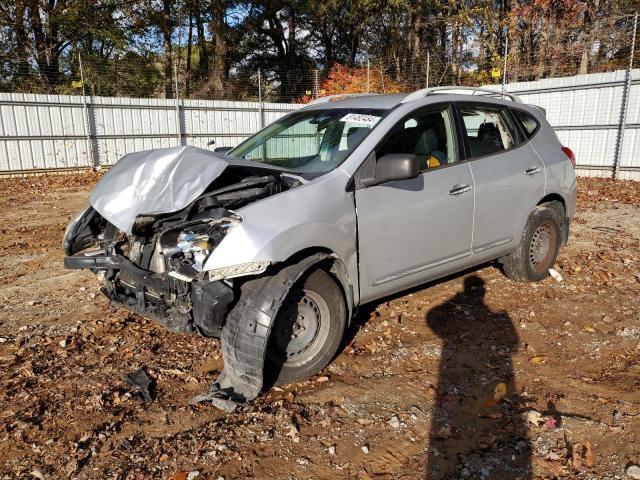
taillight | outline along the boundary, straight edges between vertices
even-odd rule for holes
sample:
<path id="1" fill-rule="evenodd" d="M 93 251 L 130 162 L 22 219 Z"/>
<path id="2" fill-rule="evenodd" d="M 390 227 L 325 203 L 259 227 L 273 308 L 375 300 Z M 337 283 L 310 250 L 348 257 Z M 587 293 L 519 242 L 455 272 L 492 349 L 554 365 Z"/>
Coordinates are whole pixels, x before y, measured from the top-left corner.
<path id="1" fill-rule="evenodd" d="M 563 146 L 561 149 L 568 158 L 570 161 L 574 169 L 575 169 L 576 165 L 576 158 L 574 153 L 570 148 L 566 147 Z"/>

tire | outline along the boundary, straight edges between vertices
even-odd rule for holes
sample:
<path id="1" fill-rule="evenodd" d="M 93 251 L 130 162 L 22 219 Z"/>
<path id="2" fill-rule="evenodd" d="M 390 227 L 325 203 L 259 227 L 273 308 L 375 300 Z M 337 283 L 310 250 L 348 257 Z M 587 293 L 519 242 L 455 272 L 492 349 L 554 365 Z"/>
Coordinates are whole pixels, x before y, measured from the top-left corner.
<path id="1" fill-rule="evenodd" d="M 335 356 L 343 338 L 347 322 L 347 311 L 343 294 L 336 282 L 330 274 L 319 268 L 301 278 L 289 291 L 274 321 L 267 348 L 265 363 L 265 379 L 269 385 L 284 385 L 308 378 L 321 371 Z"/>
<path id="2" fill-rule="evenodd" d="M 562 205 L 555 203 L 538 205 L 530 215 L 525 226 L 520 242 L 515 251 L 501 259 L 505 274 L 513 280 L 523 282 L 536 282 L 545 278 L 549 275 L 548 271 L 555 263 L 562 240 L 561 226 L 563 221 Z"/>

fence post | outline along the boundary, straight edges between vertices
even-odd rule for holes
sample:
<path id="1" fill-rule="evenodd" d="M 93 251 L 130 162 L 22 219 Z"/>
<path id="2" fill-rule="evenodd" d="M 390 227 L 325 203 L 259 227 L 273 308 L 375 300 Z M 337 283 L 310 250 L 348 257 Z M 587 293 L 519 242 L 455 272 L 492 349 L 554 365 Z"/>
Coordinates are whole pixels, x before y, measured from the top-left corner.
<path id="1" fill-rule="evenodd" d="M 78 49 L 78 56 L 82 88 L 82 93 L 83 113 L 86 131 L 87 143 L 89 154 L 94 167 L 98 168 L 100 166 L 99 157 L 97 150 L 94 146 L 92 136 L 92 124 L 88 107 L 86 100 L 85 80 L 81 55 L 80 51 Z"/>
<path id="2" fill-rule="evenodd" d="M 264 119 L 264 108 L 262 96 L 261 75 L 261 71 L 259 67 L 258 72 L 258 85 L 259 107 L 259 119 L 260 129 L 264 128 L 265 124 Z"/>
<path id="3" fill-rule="evenodd" d="M 508 29 L 505 38 L 505 45 L 504 60 L 503 69 L 502 88 L 502 94 L 503 92 L 504 94 L 507 75 L 507 68 L 508 48 Z"/>
<path id="4" fill-rule="evenodd" d="M 614 160 L 614 167 L 613 178 L 618 179 L 619 175 L 620 165 L 624 140 L 624 135 L 626 127 L 626 119 L 629 102 L 629 97 L 631 85 L 631 71 L 633 67 L 633 63 L 635 51 L 635 45 L 638 21 L 638 12 L 635 12 L 632 34 L 631 50 L 628 68 L 625 73 L 625 80 L 621 104 L 620 118 Z"/>
<path id="5" fill-rule="evenodd" d="M 319 96 L 319 86 L 318 75 L 318 71 L 316 68 L 314 71 L 314 97 L 316 100 Z"/>
<path id="6" fill-rule="evenodd" d="M 264 106 L 262 96 L 261 73 L 260 67 L 258 69 L 258 87 L 259 107 L 258 111 L 259 115 L 259 119 L 260 129 L 263 129 L 265 125 L 264 110 Z M 263 162 L 266 160 L 266 146 L 263 141 L 261 148 L 261 155 Z"/>
<path id="7" fill-rule="evenodd" d="M 183 125 L 181 111 L 180 106 L 178 77 L 178 73 L 177 60 L 174 64 L 175 90 L 176 112 L 177 138 L 177 146 L 179 147 L 183 145 Z"/>
<path id="8" fill-rule="evenodd" d="M 366 92 L 369 93 L 370 93 L 370 61 L 371 60 L 367 59 L 367 88 Z"/>
<path id="9" fill-rule="evenodd" d="M 430 51 L 427 51 L 427 58 L 426 77 L 426 87 L 424 88 L 429 88 L 429 84 L 430 66 Z"/>

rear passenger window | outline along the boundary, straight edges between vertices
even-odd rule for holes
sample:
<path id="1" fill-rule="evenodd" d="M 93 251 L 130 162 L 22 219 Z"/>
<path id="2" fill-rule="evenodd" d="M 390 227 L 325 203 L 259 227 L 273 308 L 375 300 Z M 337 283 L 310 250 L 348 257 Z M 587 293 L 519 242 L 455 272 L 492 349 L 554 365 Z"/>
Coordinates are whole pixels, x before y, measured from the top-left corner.
<path id="1" fill-rule="evenodd" d="M 488 155 L 500 152 L 514 147 L 517 143 L 517 135 L 515 126 L 508 113 L 505 108 L 487 105 L 469 104 L 462 104 L 461 109 L 472 157 Z"/>
<path id="2" fill-rule="evenodd" d="M 522 127 L 527 137 L 530 138 L 537 130 L 539 125 L 536 119 L 531 115 L 523 111 L 514 109 L 513 112 L 517 120 Z"/>

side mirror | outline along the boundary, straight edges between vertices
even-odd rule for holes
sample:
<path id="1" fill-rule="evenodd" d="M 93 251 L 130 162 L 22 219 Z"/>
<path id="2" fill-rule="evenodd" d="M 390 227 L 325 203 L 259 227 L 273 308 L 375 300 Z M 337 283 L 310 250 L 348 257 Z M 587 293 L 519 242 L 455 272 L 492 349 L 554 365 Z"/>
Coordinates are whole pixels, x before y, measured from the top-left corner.
<path id="1" fill-rule="evenodd" d="M 222 146 L 224 147 L 218 147 L 213 150 L 215 151 L 213 152 L 226 154 L 228 152 L 234 148 L 232 147 L 226 147 Z"/>
<path id="2" fill-rule="evenodd" d="M 372 186 L 391 181 L 411 179 L 417 177 L 420 173 L 420 164 L 418 155 L 408 154 L 387 154 L 378 159 L 375 165 L 375 173 L 374 177 L 366 178 L 362 179 L 361 183 L 365 186 Z"/>

